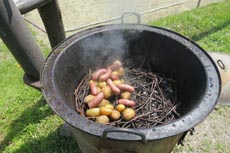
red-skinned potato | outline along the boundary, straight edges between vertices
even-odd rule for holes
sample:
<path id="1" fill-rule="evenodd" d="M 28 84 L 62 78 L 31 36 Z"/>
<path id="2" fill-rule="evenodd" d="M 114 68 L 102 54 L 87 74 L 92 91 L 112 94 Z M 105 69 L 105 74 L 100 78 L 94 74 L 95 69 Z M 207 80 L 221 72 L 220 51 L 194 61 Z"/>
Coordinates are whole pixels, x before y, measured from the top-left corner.
<path id="1" fill-rule="evenodd" d="M 135 90 L 136 89 L 132 86 L 127 84 L 117 84 L 116 86 L 122 91 L 134 92 Z"/>
<path id="2" fill-rule="evenodd" d="M 105 69 L 100 69 L 92 73 L 92 80 L 97 81 L 102 74 L 106 73 L 107 70 Z"/>
<path id="3" fill-rule="evenodd" d="M 112 71 L 110 68 L 107 68 L 106 73 L 101 75 L 99 78 L 100 81 L 105 81 L 109 78 L 110 78 Z"/>
<path id="4" fill-rule="evenodd" d="M 115 95 L 119 95 L 120 94 L 120 90 L 117 86 L 116 88 L 116 84 L 115 86 L 113 82 L 110 78 L 109 80 L 108 78 L 107 83 L 111 89 L 114 94 Z"/>
<path id="5" fill-rule="evenodd" d="M 98 92 L 97 87 L 95 82 L 94 82 L 90 83 L 89 87 L 90 85 L 90 90 L 92 95 L 96 96 Z"/>
<path id="6" fill-rule="evenodd" d="M 93 100 L 90 101 L 90 103 L 88 103 L 89 108 L 93 108 L 99 105 L 102 101 L 104 97 L 104 94 L 101 92 L 95 96 Z"/>
<path id="7" fill-rule="evenodd" d="M 134 101 L 125 99 L 119 99 L 118 102 L 120 104 L 124 104 L 126 106 L 130 106 L 131 107 L 136 105 L 136 103 Z"/>

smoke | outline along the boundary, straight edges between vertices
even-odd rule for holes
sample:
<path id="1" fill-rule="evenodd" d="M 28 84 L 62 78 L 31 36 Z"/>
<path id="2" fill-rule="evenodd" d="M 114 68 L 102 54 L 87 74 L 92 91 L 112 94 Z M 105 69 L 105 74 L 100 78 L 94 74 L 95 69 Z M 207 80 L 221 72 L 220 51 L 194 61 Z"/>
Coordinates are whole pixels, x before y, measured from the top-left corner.
<path id="1" fill-rule="evenodd" d="M 113 61 L 117 60 L 121 60 L 121 62 L 124 56 L 125 52 L 128 48 L 127 41 L 124 37 L 122 30 L 110 30 L 112 31 L 107 31 L 103 32 L 95 33 L 89 36 L 89 35 L 81 41 L 80 45 L 82 53 L 81 60 L 83 60 L 86 65 L 85 66 L 89 68 L 91 68 L 90 67 L 95 69 L 108 66 L 109 65 L 113 63 Z"/>

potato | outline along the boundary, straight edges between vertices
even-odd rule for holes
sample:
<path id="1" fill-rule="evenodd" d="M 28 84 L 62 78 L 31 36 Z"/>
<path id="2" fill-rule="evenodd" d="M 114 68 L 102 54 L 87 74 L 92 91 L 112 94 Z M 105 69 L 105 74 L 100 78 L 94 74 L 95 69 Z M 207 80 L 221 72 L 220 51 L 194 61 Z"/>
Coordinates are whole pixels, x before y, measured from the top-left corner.
<path id="1" fill-rule="evenodd" d="M 126 108 L 123 112 L 123 118 L 127 121 L 132 119 L 132 117 L 133 119 L 135 115 L 135 111 L 131 108 Z"/>
<path id="2" fill-rule="evenodd" d="M 105 124 L 109 123 L 109 118 L 105 115 L 100 115 L 102 116 L 98 116 L 96 119 L 97 124 L 98 123 Z"/>
<path id="3" fill-rule="evenodd" d="M 103 107 L 100 107 L 100 114 L 109 116 L 110 114 L 111 116 L 112 111 L 113 110 L 105 107 L 105 106 L 101 106 Z"/>
<path id="4" fill-rule="evenodd" d="M 112 93 L 112 92 L 109 86 L 106 86 L 102 88 L 101 91 L 102 93 L 103 91 L 104 97 L 105 99 L 106 97 L 106 99 L 110 97 Z"/>
<path id="5" fill-rule="evenodd" d="M 127 91 L 123 92 L 122 92 L 120 96 L 121 99 L 130 99 L 131 95 L 131 93 Z"/>
<path id="6" fill-rule="evenodd" d="M 105 107 L 110 109 L 113 110 L 114 108 L 114 106 L 113 105 L 109 103 L 110 104 L 106 104 Z"/>
<path id="7" fill-rule="evenodd" d="M 98 83 L 92 80 L 90 80 L 89 82 L 89 86 L 91 83 L 96 83 L 96 84 Z"/>
<path id="8" fill-rule="evenodd" d="M 101 88 L 97 87 L 97 92 L 100 93 L 101 92 Z"/>
<path id="9" fill-rule="evenodd" d="M 116 120 L 118 120 L 120 118 L 121 114 L 119 111 L 115 110 L 113 110 L 111 116 L 110 114 L 111 119 Z"/>
<path id="10" fill-rule="evenodd" d="M 98 106 L 99 107 L 105 106 L 106 104 L 110 104 L 110 102 L 108 100 L 104 99 L 102 101 Z"/>
<path id="11" fill-rule="evenodd" d="M 100 108 L 93 108 L 86 110 L 86 116 L 91 117 L 97 117 L 101 115 L 100 112 Z"/>
<path id="12" fill-rule="evenodd" d="M 112 71 L 111 76 L 110 76 L 112 80 L 118 80 L 119 79 L 119 75 L 117 71 Z"/>
<path id="13" fill-rule="evenodd" d="M 124 69 L 125 68 L 121 67 L 120 68 L 115 71 L 117 71 L 119 76 L 123 76 L 124 74 Z"/>
<path id="14" fill-rule="evenodd" d="M 114 80 L 113 83 L 114 85 L 121 84 L 121 80 Z"/>
<path id="15" fill-rule="evenodd" d="M 124 104 L 118 104 L 116 107 L 116 108 L 119 112 L 123 112 L 125 109 L 126 108 Z"/>
<path id="16" fill-rule="evenodd" d="M 97 84 L 97 85 L 99 88 L 103 88 L 103 87 L 107 86 L 107 83 L 104 81 L 99 81 Z"/>
<path id="17" fill-rule="evenodd" d="M 90 103 L 90 101 L 94 99 L 95 96 L 94 96 L 90 94 L 91 95 L 86 96 L 84 99 L 84 103 Z"/>

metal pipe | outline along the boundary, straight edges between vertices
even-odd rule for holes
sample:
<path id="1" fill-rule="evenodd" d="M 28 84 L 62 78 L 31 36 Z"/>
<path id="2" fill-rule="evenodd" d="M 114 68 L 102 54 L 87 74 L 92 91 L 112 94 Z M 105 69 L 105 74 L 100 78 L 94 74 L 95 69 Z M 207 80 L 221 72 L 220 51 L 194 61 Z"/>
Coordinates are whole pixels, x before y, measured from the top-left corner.
<path id="1" fill-rule="evenodd" d="M 65 33 L 64 27 L 61 14 L 61 11 L 57 0 L 54 0 L 49 3 L 39 8 L 38 7 L 38 11 L 43 22 L 45 26 L 52 49 L 53 48 L 62 41 L 66 38 Z"/>
<path id="2" fill-rule="evenodd" d="M 16 59 L 22 67 L 25 72 L 25 75 L 31 80 L 38 81 L 40 77 L 40 70 L 45 59 L 41 52 L 40 48 L 39 47 L 36 43 L 31 33 L 27 28 L 21 15 L 15 4 L 12 0 L 0 0 L 0 36 L 3 41 Z"/>
<path id="3" fill-rule="evenodd" d="M 43 6 L 51 2 L 53 0 L 14 0 L 14 3 L 15 1 L 17 7 L 22 14 L 24 14 L 31 11 L 35 9 Z"/>

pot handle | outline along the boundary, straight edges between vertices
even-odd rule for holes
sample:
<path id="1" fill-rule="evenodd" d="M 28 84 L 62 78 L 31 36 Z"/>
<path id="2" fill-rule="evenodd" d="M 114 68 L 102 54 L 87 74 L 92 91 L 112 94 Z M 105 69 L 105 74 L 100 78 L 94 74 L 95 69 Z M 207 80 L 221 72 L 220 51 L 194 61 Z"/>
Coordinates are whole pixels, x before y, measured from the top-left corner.
<path id="1" fill-rule="evenodd" d="M 136 16 L 137 20 L 137 23 L 140 24 L 141 22 L 141 17 L 139 13 L 133 12 L 126 12 L 122 14 L 121 18 L 121 22 L 123 25 L 124 21 L 124 18 L 127 16 L 132 16 L 130 15 Z"/>
<path id="2" fill-rule="evenodd" d="M 125 133 L 137 135 L 141 137 L 141 140 L 142 144 L 146 144 L 147 142 L 146 135 L 143 133 L 142 132 L 130 129 L 122 128 L 108 128 L 104 130 L 102 136 L 102 138 L 105 138 L 103 139 L 107 138 L 108 133 L 115 132 Z"/>

